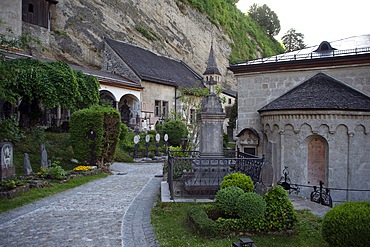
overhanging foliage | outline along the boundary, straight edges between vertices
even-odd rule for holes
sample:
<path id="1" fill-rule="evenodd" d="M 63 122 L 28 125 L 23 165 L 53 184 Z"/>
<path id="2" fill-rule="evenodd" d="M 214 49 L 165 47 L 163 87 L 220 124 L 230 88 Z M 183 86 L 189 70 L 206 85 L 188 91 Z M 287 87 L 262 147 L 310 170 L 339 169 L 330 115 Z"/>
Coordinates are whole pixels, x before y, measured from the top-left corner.
<path id="1" fill-rule="evenodd" d="M 20 58 L 8 61 L 4 60 L 0 61 L 0 86 L 3 90 L 3 98 L 14 104 L 18 98 L 31 102 L 40 100 L 46 108 L 52 108 L 58 106 L 65 107 L 68 109 L 75 109 L 81 107 L 87 107 L 99 101 L 99 90 L 100 86 L 98 80 L 93 76 L 84 74 L 80 71 L 75 71 L 66 63 L 61 61 L 55 62 L 52 61 L 43 63 L 39 60 L 30 58 Z"/>

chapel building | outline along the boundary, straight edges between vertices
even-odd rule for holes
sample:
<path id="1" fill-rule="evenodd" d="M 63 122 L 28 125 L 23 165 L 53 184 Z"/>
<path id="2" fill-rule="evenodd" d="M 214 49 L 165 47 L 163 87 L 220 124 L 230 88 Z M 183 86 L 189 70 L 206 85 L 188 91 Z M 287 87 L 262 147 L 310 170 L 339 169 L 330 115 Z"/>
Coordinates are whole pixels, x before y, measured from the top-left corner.
<path id="1" fill-rule="evenodd" d="M 320 181 L 324 182 L 324 187 L 333 188 L 330 192 L 334 203 L 345 201 L 370 199 L 370 81 L 370 35 L 363 35 L 330 42 L 324 41 L 319 45 L 296 51 L 265 58 L 248 61 L 230 66 L 229 69 L 234 72 L 238 82 L 238 100 L 237 145 L 240 150 L 260 156 L 265 155 L 268 161 L 272 162 L 275 170 L 275 182 L 281 178 L 284 167 L 288 167 L 291 183 L 301 185 L 301 195 L 309 198 L 313 186 L 319 186 Z"/>

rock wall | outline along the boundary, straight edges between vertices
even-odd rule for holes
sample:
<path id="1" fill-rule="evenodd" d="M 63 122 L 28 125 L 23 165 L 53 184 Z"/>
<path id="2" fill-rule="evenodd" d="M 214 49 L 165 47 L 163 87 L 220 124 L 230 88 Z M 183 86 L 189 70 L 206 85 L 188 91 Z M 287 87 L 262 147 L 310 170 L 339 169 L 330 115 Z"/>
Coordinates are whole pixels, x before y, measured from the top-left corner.
<path id="1" fill-rule="evenodd" d="M 24 25 L 23 29 L 32 33 L 43 34 L 40 38 L 44 43 L 46 53 L 37 48 L 31 50 L 32 55 L 46 57 L 51 59 L 62 60 L 72 63 L 96 69 L 101 69 L 103 62 L 104 43 L 103 38 L 108 37 L 137 45 L 155 52 L 178 60 L 182 60 L 195 69 L 198 73 L 203 74 L 206 68 L 206 64 L 212 41 L 219 69 L 227 82 L 223 86 L 228 89 L 236 90 L 236 81 L 231 72 L 227 70 L 229 56 L 231 52 L 228 35 L 220 30 L 208 20 L 205 15 L 176 0 L 159 0 L 155 1 L 147 0 L 64 0 L 51 7 L 51 21 L 50 32 L 41 32 L 32 24 Z M 136 29 L 140 26 L 156 40 L 151 41 Z"/>

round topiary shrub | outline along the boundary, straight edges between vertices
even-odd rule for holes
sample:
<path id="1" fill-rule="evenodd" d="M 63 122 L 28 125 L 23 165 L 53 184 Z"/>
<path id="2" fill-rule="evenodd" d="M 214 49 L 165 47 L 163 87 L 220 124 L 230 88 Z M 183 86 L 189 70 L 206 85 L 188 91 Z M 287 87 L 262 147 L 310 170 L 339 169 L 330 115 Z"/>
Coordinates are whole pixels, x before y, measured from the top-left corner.
<path id="1" fill-rule="evenodd" d="M 236 216 L 237 215 L 237 211 L 236 204 L 238 200 L 238 199 L 244 192 L 241 188 L 234 186 L 230 186 L 225 188 L 218 191 L 216 195 L 216 199 L 215 201 L 216 205 L 221 212 L 227 216 L 232 217 Z"/>
<path id="2" fill-rule="evenodd" d="M 364 246 L 370 246 L 370 202 L 366 201 L 360 202 L 355 202 L 346 202 L 342 204 L 334 206 L 331 210 L 326 213 L 323 219 L 322 230 L 322 234 L 324 239 L 332 246 L 355 246 L 359 247 Z"/>
<path id="3" fill-rule="evenodd" d="M 239 172 L 235 173 L 232 173 L 225 176 L 221 184 L 221 188 L 225 188 L 231 186 L 236 186 L 242 189 L 243 189 L 244 192 L 252 192 L 254 191 L 254 187 L 253 182 L 249 176 L 246 176 L 246 175 Z"/>
<path id="4" fill-rule="evenodd" d="M 262 196 L 258 194 L 256 194 L 252 192 L 247 192 L 249 193 L 245 193 L 239 197 L 237 202 L 236 204 L 238 215 L 240 218 L 245 219 L 252 219 L 261 218 L 265 214 L 266 208 L 266 203 Z"/>

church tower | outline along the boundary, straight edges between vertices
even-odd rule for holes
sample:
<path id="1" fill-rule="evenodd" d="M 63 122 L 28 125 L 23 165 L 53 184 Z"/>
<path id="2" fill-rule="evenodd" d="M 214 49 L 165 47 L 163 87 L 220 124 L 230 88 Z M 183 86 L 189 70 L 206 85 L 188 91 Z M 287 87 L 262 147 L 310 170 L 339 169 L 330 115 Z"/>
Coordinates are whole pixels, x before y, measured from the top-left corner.
<path id="1" fill-rule="evenodd" d="M 217 64 L 213 49 L 213 44 L 212 42 L 210 52 L 207 64 L 207 67 L 204 73 L 203 74 L 205 77 L 206 82 L 208 83 L 212 81 L 216 84 L 222 83 L 221 82 L 221 74 L 217 66 Z"/>

